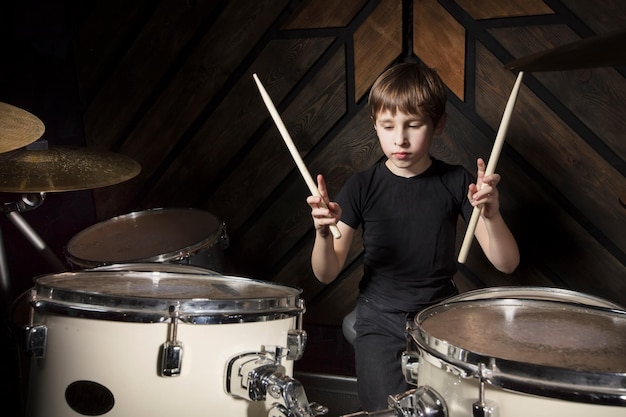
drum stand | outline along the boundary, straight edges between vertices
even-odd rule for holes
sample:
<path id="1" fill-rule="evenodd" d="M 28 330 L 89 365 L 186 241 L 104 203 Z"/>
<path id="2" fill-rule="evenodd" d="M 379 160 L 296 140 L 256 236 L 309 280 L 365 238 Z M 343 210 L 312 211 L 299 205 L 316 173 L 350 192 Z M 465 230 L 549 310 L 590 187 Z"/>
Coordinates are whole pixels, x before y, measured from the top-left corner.
<path id="1" fill-rule="evenodd" d="M 5 203 L 0 209 L 0 211 L 6 213 L 8 218 L 43 256 L 47 259 L 57 272 L 67 271 L 66 267 L 52 251 L 43 240 L 27 222 L 21 215 L 20 212 L 29 211 L 35 209 L 41 205 L 45 198 L 45 193 L 39 193 L 37 194 L 23 194 L 21 201 Z M 10 287 L 9 276 L 5 250 L 1 230 L 0 231 L 0 289 L 4 297 L 8 298 Z"/>

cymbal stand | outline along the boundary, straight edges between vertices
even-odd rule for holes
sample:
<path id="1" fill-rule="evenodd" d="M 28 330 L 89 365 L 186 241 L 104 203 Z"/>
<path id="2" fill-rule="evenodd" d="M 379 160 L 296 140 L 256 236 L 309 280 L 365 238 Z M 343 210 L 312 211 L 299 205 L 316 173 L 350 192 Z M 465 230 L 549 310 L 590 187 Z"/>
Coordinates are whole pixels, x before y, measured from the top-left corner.
<path id="1" fill-rule="evenodd" d="M 2 295 L 2 304 L 5 308 L 8 304 L 9 300 L 9 275 L 4 246 L 4 242 L 1 227 L 0 230 L 0 288 Z M 5 312 L 3 310 L 3 318 Z"/>
<path id="2" fill-rule="evenodd" d="M 22 233 L 41 254 L 47 259 L 57 272 L 67 271 L 66 267 L 61 260 L 57 257 L 43 240 L 21 215 L 20 212 L 29 211 L 35 209 L 41 205 L 45 198 L 45 193 L 40 193 L 36 194 L 23 194 L 21 201 L 5 203 L 0 209 L 0 211 L 6 213 L 8 218 Z M 0 278 L 3 292 L 7 295 L 10 287 L 8 270 L 1 232 L 0 234 Z"/>

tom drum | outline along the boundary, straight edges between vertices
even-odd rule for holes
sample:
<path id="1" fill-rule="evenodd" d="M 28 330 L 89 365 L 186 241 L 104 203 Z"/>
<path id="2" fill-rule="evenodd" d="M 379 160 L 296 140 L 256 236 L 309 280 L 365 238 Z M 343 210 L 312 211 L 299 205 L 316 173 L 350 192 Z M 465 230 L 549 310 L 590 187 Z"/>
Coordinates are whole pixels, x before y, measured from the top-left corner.
<path id="1" fill-rule="evenodd" d="M 284 353 L 304 349 L 303 343 L 294 348 L 293 334 L 297 335 L 304 309 L 299 289 L 241 277 L 159 271 L 90 270 L 38 276 L 29 298 L 33 317 L 26 330 L 26 347 L 31 358 L 26 414 L 33 417 L 56 416 L 127 416 L 156 415 L 213 416 L 266 416 L 273 406 L 271 401 L 245 399 L 234 394 L 236 389 L 246 383 L 238 373 L 242 369 L 255 369 L 251 364 L 262 364 L 264 369 L 276 369 L 279 376 L 274 377 L 274 382 L 292 375 L 294 357 Z"/>
<path id="2" fill-rule="evenodd" d="M 157 208 L 127 214 L 112 218 L 91 226 L 75 235 L 68 243 L 66 250 L 66 256 L 69 262 L 79 268 L 92 268 L 104 265 L 149 262 L 161 262 L 193 265 L 223 272 L 223 250 L 228 247 L 228 239 L 225 229 L 225 224 L 208 212 L 194 209 Z"/>
<path id="3" fill-rule="evenodd" d="M 617 305 L 603 299 L 571 291 L 530 287 L 510 288 L 503 287 L 465 293 L 423 310 L 415 318 L 409 334 L 416 347 L 417 361 L 410 369 L 419 389 L 414 393 L 439 403 L 444 415 L 455 417 L 472 416 L 475 410 L 483 415 L 515 417 L 531 416 L 623 416 L 626 412 L 626 313 Z"/>

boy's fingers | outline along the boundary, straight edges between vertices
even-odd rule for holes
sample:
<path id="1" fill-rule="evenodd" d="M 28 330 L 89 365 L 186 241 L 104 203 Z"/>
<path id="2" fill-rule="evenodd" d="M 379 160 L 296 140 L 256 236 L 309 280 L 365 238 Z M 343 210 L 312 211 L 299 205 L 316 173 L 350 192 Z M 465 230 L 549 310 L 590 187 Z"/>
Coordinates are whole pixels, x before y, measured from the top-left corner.
<path id="1" fill-rule="evenodd" d="M 327 193 L 325 181 L 322 175 L 321 174 L 317 176 L 318 182 L 318 189 L 321 195 L 324 197 L 328 194 Z"/>

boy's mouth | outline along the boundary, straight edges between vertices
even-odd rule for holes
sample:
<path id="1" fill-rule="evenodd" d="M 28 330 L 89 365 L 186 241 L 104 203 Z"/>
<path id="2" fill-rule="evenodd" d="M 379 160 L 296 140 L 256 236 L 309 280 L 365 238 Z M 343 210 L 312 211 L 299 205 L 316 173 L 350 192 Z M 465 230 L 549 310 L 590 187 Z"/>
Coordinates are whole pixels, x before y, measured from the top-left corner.
<path id="1" fill-rule="evenodd" d="M 403 152 L 396 152 L 392 154 L 395 158 L 400 159 L 406 159 L 410 154 L 411 153 Z"/>

